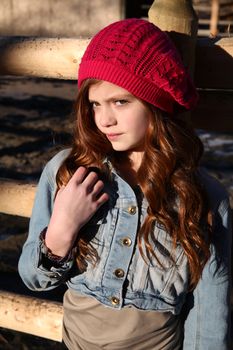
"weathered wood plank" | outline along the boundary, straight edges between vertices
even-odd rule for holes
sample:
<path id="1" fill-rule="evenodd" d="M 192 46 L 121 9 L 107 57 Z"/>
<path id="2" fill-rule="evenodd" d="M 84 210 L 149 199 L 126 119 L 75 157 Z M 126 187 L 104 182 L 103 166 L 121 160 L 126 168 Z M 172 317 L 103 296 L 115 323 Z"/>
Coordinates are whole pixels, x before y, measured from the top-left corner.
<path id="1" fill-rule="evenodd" d="M 80 60 L 89 41 L 88 39 L 49 38 L 23 37 L 2 37 L 0 40 L 0 75 L 18 75 L 39 77 L 77 80 L 77 73 Z"/>
<path id="2" fill-rule="evenodd" d="M 0 178 L 0 212 L 7 214 L 16 215 L 26 217 L 30 217 L 35 196 L 36 184 L 29 184 L 23 181 L 10 180 L 6 179 Z"/>
<path id="3" fill-rule="evenodd" d="M 0 327 L 6 328 L 42 337 L 61 342 L 62 338 L 62 325 L 63 309 L 62 304 L 58 303 L 26 296 L 18 295 L 10 292 L 0 291 Z"/>

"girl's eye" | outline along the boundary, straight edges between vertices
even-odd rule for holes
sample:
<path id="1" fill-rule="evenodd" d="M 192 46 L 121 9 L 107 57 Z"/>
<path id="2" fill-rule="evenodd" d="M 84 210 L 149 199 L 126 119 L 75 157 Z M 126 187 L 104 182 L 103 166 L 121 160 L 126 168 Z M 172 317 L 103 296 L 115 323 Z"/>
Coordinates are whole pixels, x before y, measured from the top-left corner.
<path id="1" fill-rule="evenodd" d="M 121 106 L 126 104 L 129 102 L 126 100 L 116 100 L 115 103 L 117 106 Z"/>
<path id="2" fill-rule="evenodd" d="M 100 105 L 96 102 L 91 102 L 92 109 L 93 108 L 99 107 L 97 106 Z"/>

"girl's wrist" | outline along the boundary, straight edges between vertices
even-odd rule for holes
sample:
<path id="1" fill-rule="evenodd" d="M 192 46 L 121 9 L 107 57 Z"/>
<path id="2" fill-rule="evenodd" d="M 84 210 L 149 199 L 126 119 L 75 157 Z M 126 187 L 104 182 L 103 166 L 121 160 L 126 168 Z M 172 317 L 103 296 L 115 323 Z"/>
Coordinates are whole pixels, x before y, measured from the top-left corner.
<path id="1" fill-rule="evenodd" d="M 67 260 L 67 258 L 72 250 L 73 246 L 72 242 L 61 242 L 61 241 L 58 236 L 57 239 L 56 237 L 57 242 L 49 236 L 48 237 L 47 232 L 48 228 L 46 228 L 42 231 L 41 235 L 41 239 L 43 243 L 46 248 L 46 254 L 49 259 L 58 261 L 61 260 Z"/>
<path id="2" fill-rule="evenodd" d="M 71 250 L 69 252 L 66 256 L 60 256 L 53 254 L 49 248 L 47 247 L 45 242 L 45 238 L 47 227 L 41 232 L 40 236 L 41 246 L 41 247 L 43 259 L 43 263 L 47 268 L 51 269 L 51 267 L 59 268 L 68 263 L 74 260 L 76 253 L 76 249 L 78 248 L 74 248 Z"/>

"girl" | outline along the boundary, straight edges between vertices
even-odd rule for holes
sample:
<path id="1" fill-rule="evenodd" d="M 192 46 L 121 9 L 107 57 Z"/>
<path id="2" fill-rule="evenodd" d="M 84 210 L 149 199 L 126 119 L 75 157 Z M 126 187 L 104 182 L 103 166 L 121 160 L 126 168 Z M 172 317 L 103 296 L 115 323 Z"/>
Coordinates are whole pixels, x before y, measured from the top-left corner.
<path id="1" fill-rule="evenodd" d="M 76 106 L 76 124 L 72 148 L 58 153 L 46 166 L 41 176 L 30 224 L 30 231 L 19 261 L 19 272 L 25 284 L 32 290 L 51 290 L 66 281 L 68 288 L 64 297 L 63 339 L 69 349 L 80 349 L 189 350 L 227 350 L 229 330 L 230 231 L 229 224 L 229 207 L 227 195 L 218 183 L 198 167 L 203 149 L 200 140 L 179 116 L 182 109 L 192 109 L 197 103 L 197 93 L 177 52 L 167 35 L 149 22 L 139 19 L 127 19 L 112 24 L 100 31 L 92 40 L 87 48 L 80 64 L 78 81 L 79 91 Z"/>

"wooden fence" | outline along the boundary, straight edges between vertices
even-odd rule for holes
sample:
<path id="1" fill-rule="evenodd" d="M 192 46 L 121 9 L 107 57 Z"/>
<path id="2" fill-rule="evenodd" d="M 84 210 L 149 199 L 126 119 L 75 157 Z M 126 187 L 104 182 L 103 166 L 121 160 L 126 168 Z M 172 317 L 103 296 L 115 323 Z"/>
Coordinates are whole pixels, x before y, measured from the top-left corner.
<path id="1" fill-rule="evenodd" d="M 233 132 L 233 38 L 199 38 L 196 43 L 195 64 L 195 72 L 194 79 L 200 93 L 200 104 L 192 114 L 191 118 L 195 127 L 210 130 Z M 1 37 L 0 42 L 0 75 L 10 75 L 66 79 L 77 79 L 77 70 L 80 60 L 89 40 L 85 39 L 46 38 L 24 37 Z M 49 338 L 55 340 L 61 340 L 62 307 L 60 304 L 12 294 L 0 291 L 0 327 L 9 328 Z M 30 217 L 35 193 L 35 185 L 23 182 L 6 179 L 0 179 L 0 212 L 15 215 Z"/>

